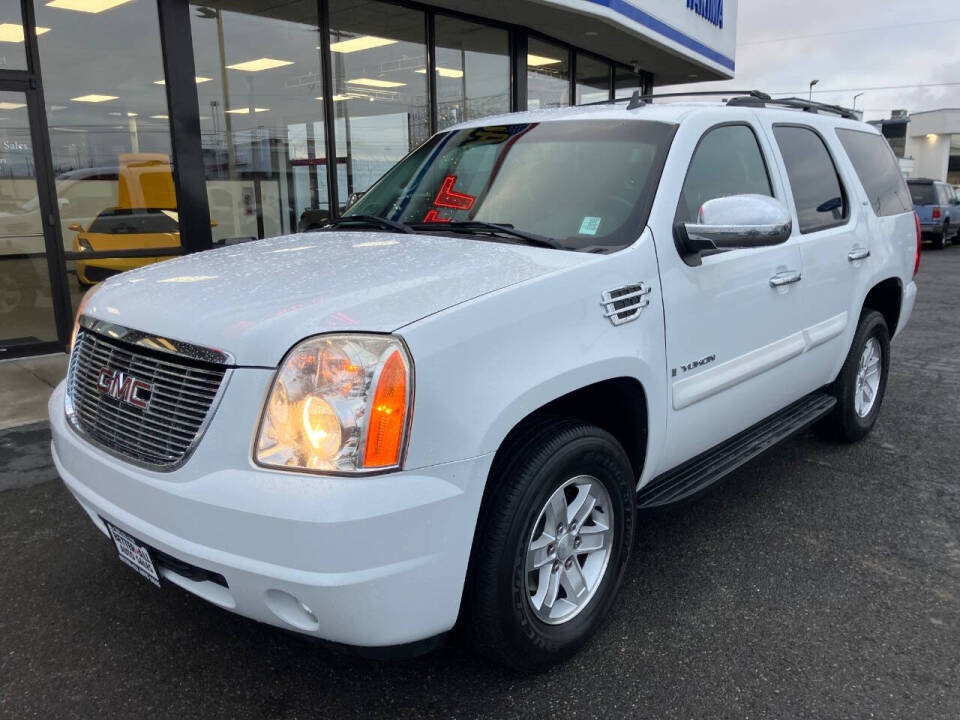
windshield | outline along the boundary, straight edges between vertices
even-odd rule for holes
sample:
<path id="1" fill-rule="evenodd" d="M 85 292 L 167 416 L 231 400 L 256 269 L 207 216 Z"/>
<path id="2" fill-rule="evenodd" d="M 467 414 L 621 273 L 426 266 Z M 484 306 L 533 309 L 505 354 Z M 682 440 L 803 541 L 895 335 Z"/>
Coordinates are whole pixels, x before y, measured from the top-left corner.
<path id="1" fill-rule="evenodd" d="M 344 215 L 371 215 L 409 224 L 434 223 L 441 232 L 444 223 L 473 221 L 500 224 L 557 240 L 564 246 L 574 250 L 613 251 L 635 242 L 645 225 L 675 126 L 662 123 L 630 120 L 578 120 L 467 128 L 435 136 L 393 168 Z"/>
<path id="2" fill-rule="evenodd" d="M 916 205 L 934 205 L 939 204 L 935 187 L 932 183 L 908 183 L 913 203 Z"/>

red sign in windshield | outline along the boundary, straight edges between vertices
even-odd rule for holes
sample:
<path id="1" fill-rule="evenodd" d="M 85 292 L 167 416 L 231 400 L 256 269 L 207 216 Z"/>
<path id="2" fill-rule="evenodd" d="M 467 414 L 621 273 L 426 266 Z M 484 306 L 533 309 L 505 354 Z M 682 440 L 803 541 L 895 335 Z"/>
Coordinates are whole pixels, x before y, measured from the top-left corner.
<path id="1" fill-rule="evenodd" d="M 458 192 L 453 189 L 457 179 L 456 175 L 446 175 L 433 202 L 434 208 L 429 210 L 424 217 L 423 222 L 450 222 L 450 218 L 440 218 L 436 208 L 449 208 L 457 210 L 469 210 L 475 202 L 475 196 Z"/>

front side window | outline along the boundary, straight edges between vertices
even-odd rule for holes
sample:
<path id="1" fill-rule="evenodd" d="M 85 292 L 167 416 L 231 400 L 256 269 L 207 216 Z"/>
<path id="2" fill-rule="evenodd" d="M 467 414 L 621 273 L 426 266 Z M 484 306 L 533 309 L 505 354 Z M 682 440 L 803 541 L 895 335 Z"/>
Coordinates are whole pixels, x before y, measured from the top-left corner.
<path id="1" fill-rule="evenodd" d="M 608 251 L 619 249 L 637 240 L 646 222 L 675 126 L 658 122 L 593 120 L 587 121 L 561 121 L 467 128 L 438 135 L 393 168 L 345 215 L 372 215 L 440 231 L 456 227 L 449 223 L 482 222 L 508 225 L 518 230 L 551 238 L 570 249 Z"/>
<path id="2" fill-rule="evenodd" d="M 857 130 L 837 129 L 837 135 L 853 165 L 877 216 L 887 216 L 912 211 L 913 205 L 910 195 L 896 159 L 883 136 Z"/>
<path id="3" fill-rule="evenodd" d="M 774 134 L 784 161 L 796 209 L 800 233 L 804 234 L 814 232 L 842 224 L 848 216 L 847 201 L 834 163 L 822 139 L 812 129 L 795 126 L 774 126 Z"/>
<path id="4" fill-rule="evenodd" d="M 709 130 L 702 138 L 693 155 L 681 193 L 676 220 L 681 223 L 697 222 L 700 208 L 708 200 L 732 195 L 749 194 L 773 195 L 764 159 L 753 131 L 747 125 L 726 125 Z"/>

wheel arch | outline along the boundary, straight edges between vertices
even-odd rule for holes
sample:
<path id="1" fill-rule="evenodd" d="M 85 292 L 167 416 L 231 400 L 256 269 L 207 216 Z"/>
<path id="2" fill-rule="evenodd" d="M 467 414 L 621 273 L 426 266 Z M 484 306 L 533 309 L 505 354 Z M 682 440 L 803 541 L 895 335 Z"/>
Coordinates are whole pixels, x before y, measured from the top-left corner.
<path id="1" fill-rule="evenodd" d="M 861 311 L 861 315 L 868 310 L 874 310 L 879 312 L 884 316 L 891 339 L 896 333 L 897 327 L 899 321 L 903 298 L 903 284 L 899 277 L 890 277 L 875 284 L 869 291 L 864 300 Z"/>

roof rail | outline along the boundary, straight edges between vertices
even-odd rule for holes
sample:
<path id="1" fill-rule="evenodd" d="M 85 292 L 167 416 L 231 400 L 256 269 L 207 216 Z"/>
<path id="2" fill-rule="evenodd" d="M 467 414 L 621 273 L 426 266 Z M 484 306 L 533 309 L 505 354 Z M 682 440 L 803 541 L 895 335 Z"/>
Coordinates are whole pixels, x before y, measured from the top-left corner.
<path id="1" fill-rule="evenodd" d="M 860 118 L 854 110 L 836 105 L 827 104 L 795 97 L 777 99 L 757 90 L 723 90 L 680 92 L 641 95 L 638 89 L 628 98 L 617 98 L 613 100 L 590 102 L 580 106 L 604 105 L 627 101 L 627 109 L 635 109 L 644 105 L 651 101 L 665 98 L 707 96 L 724 97 L 724 103 L 730 106 L 765 107 L 769 105 L 792 108 L 810 112 L 829 112 L 848 119 L 859 120 Z"/>

